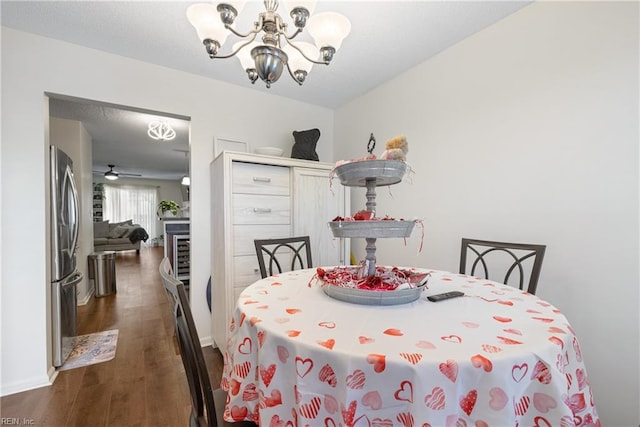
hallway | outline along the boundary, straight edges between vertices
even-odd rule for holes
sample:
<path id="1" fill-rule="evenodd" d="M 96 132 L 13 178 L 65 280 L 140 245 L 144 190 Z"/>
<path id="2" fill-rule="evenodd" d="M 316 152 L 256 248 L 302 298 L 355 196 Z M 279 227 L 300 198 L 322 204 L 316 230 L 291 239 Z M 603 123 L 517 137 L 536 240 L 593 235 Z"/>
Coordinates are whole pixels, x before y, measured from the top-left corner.
<path id="1" fill-rule="evenodd" d="M 119 329 L 117 351 L 114 360 L 85 367 L 60 372 L 53 385 L 4 397 L 0 401 L 3 419 L 17 417 L 22 423 L 39 426 L 167 426 L 174 427 L 187 426 L 191 404 L 186 379 L 174 338 L 171 311 L 157 270 L 163 255 L 163 247 L 143 248 L 139 257 L 134 251 L 118 252 L 116 258 L 117 294 L 92 299 L 87 305 L 78 307 L 78 335 L 114 329 Z M 210 346 L 203 349 L 213 383 L 219 384 L 222 367 L 222 356 Z"/>

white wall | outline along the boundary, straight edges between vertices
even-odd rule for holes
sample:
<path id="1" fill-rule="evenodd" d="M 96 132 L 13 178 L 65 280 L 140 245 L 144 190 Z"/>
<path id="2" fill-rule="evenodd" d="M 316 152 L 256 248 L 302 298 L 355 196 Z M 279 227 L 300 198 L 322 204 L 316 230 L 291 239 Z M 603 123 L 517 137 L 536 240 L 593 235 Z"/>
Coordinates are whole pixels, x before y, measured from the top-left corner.
<path id="1" fill-rule="evenodd" d="M 47 384 L 49 380 L 46 336 L 49 325 L 47 317 L 48 247 L 46 243 L 48 210 L 45 188 L 47 184 L 45 151 L 48 115 L 45 92 L 60 94 L 177 114 L 191 118 L 191 164 L 192 290 L 203 298 L 192 298 L 193 310 L 201 340 L 211 342 L 210 316 L 204 295 L 210 269 L 210 198 L 209 165 L 213 158 L 213 138 L 217 136 L 249 142 L 252 146 L 277 146 L 290 151 L 293 129 L 321 128 L 323 143 L 317 147 L 321 159 L 333 159 L 333 111 L 201 77 L 2 27 L 2 154 L 1 181 L 2 207 L 0 276 L 2 284 L 1 316 L 2 320 L 1 391 L 3 395 Z"/>
<path id="2" fill-rule="evenodd" d="M 74 175 L 79 199 L 80 225 L 78 240 L 77 267 L 84 277 L 77 287 L 77 296 L 79 304 L 85 304 L 90 297 L 93 290 L 89 285 L 87 256 L 93 251 L 92 199 L 93 190 L 92 183 L 92 139 L 81 122 L 57 118 L 49 118 L 49 142 L 66 152 L 72 159 L 74 163 Z"/>
<path id="3" fill-rule="evenodd" d="M 379 190 L 379 210 L 390 215 L 425 218 L 425 249 L 417 256 L 418 230 L 405 247 L 400 241 L 379 243 L 378 259 L 385 263 L 421 265 L 456 271 L 460 237 L 465 236 L 547 243 L 548 247 L 538 293 L 565 312 L 580 338 L 603 426 L 631 426 L 639 423 L 638 242 L 638 4 L 607 2 L 543 2 L 533 4 L 337 111 L 334 131 L 331 111 L 81 47 L 2 28 L 2 107 L 0 264 L 2 343 L 2 395 L 47 383 L 46 329 L 47 237 L 45 132 L 48 113 L 44 95 L 45 91 L 191 116 L 192 225 L 194 229 L 194 278 L 192 283 L 203 295 L 209 273 L 209 169 L 214 135 L 247 141 L 253 146 L 279 146 L 290 150 L 291 130 L 320 127 L 323 137 L 318 149 L 322 161 L 363 156 L 370 131 L 378 136 L 378 155 L 385 140 L 403 132 L 410 142 L 409 161 L 416 172 L 412 183 L 390 187 L 393 200 L 385 190 Z M 193 302 L 201 337 L 211 337 L 205 298 Z M 363 208 L 364 198 L 353 195 L 354 210 Z M 248 110 L 261 111 L 250 116 L 255 126 L 245 126 Z M 330 146 L 336 135 L 335 156 Z M 21 328 L 11 328 L 19 319 Z"/>
<path id="4" fill-rule="evenodd" d="M 425 248 L 416 256 L 421 233 L 416 230 L 405 247 L 402 241 L 377 240 L 379 264 L 416 265 L 452 271 L 458 270 L 460 238 L 465 237 L 547 244 L 547 249 L 537 294 L 560 308 L 574 327 L 581 343 L 595 400 L 604 426 L 637 426 L 639 422 L 639 252 L 638 51 L 638 3 L 586 2 L 536 2 L 336 111 L 336 157 L 346 159 L 364 156 L 369 133 L 374 132 L 379 142 L 376 154 L 380 154 L 387 139 L 405 133 L 409 143 L 408 161 L 415 171 L 412 183 L 401 184 L 378 191 L 379 214 L 425 220 Z M 352 194 L 352 211 L 364 209 L 364 194 Z M 349 145 L 340 141 L 358 141 Z"/>

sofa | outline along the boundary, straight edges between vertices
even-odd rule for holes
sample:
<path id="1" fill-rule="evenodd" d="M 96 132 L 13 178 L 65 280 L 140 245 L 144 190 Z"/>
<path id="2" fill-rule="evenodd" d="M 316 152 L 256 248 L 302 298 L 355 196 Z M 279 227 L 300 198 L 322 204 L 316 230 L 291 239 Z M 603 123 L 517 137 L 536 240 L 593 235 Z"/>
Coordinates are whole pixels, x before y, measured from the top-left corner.
<path id="1" fill-rule="evenodd" d="M 145 242 L 149 237 L 145 229 L 138 224 L 133 224 L 133 220 L 129 220 L 115 223 L 111 223 L 107 221 L 94 222 L 94 252 L 109 251 L 120 251 L 135 250 L 138 255 L 140 252 L 141 242 Z"/>

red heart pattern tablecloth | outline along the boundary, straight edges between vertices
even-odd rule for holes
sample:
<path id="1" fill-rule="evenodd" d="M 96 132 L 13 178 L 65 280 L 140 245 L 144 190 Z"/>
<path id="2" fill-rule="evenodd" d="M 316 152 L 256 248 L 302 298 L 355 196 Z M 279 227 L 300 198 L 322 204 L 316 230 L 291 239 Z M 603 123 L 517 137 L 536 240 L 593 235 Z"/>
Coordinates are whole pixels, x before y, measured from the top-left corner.
<path id="1" fill-rule="evenodd" d="M 311 279 L 315 269 L 291 272 L 259 281 L 244 290 L 239 299 L 231 323 L 221 387 L 229 393 L 224 416 L 227 421 L 250 420 L 262 426 L 387 427 L 439 426 L 454 427 L 511 426 L 561 427 L 600 425 L 578 340 L 566 318 L 555 307 L 535 296 L 501 284 L 447 272 L 431 271 L 431 278 L 421 298 L 415 302 L 392 306 L 370 306 L 353 304 L 332 299 Z M 464 291 L 465 296 L 435 303 L 428 301 L 425 296 L 452 290 Z"/>

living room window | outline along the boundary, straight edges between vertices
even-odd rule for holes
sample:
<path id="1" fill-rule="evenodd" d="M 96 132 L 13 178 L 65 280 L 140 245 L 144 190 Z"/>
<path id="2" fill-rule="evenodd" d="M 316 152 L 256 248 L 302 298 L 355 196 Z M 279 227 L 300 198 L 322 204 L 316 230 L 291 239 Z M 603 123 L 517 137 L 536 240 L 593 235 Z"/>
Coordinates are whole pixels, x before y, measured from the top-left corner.
<path id="1" fill-rule="evenodd" d="M 108 219 L 113 223 L 132 219 L 134 224 L 138 224 L 146 230 L 149 236 L 154 236 L 158 235 L 156 227 L 156 211 L 159 197 L 157 187 L 145 186 L 123 185 L 114 185 L 104 184 L 105 196 L 103 211 L 104 211 L 104 220 Z M 151 244 L 149 239 L 145 244 Z"/>

